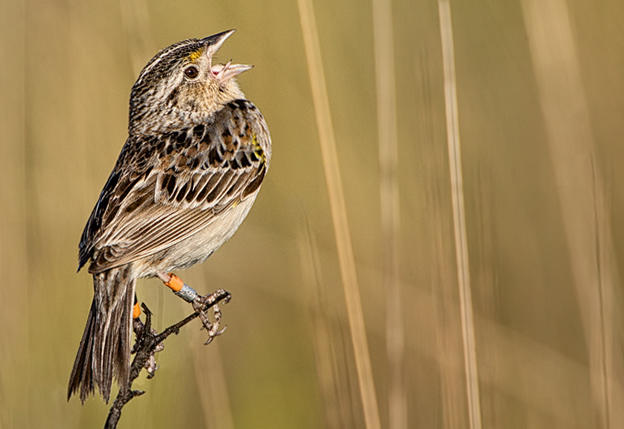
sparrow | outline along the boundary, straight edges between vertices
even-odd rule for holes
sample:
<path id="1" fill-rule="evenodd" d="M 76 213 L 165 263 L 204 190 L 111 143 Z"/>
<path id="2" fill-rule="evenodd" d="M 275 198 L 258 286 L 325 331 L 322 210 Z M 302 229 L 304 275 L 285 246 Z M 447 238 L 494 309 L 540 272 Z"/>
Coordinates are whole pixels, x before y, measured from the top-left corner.
<path id="1" fill-rule="evenodd" d="M 229 30 L 206 38 L 184 40 L 161 50 L 144 66 L 130 93 L 128 136 L 115 165 L 86 224 L 79 243 L 79 271 L 86 263 L 93 278 L 94 296 L 69 381 L 68 398 L 78 392 L 82 403 L 97 388 L 105 401 L 109 400 L 113 377 L 121 387 L 129 380 L 132 322 L 140 313 L 136 296 L 136 279 L 157 277 L 181 297 L 199 307 L 203 297 L 171 272 L 204 261 L 234 234 L 249 212 L 268 170 L 271 157 L 271 139 L 265 119 L 257 107 L 247 99 L 234 78 L 253 66 L 228 62 L 224 64 L 214 63 L 214 55 L 235 30 Z"/>

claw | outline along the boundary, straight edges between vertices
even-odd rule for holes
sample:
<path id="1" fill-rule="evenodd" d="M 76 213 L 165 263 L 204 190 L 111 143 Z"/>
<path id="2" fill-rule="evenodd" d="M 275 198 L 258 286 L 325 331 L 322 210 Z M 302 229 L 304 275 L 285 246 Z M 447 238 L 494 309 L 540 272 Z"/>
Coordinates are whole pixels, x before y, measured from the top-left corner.
<path id="1" fill-rule="evenodd" d="M 154 376 L 156 371 L 159 367 L 156 362 L 154 355 L 152 354 L 147 361 L 144 366 L 148 374 L 147 373 L 147 378 L 150 379 Z"/>
<path id="2" fill-rule="evenodd" d="M 216 336 L 222 335 L 225 331 L 226 327 L 221 328 L 220 325 L 222 314 L 218 305 L 212 305 L 214 321 L 211 321 L 206 310 L 204 310 L 207 305 L 211 305 L 219 299 L 225 297 L 223 302 L 228 302 L 230 298 L 229 293 L 223 290 L 218 290 L 212 294 L 205 296 L 201 296 L 193 301 L 193 309 L 197 312 L 202 323 L 201 329 L 206 329 L 208 334 L 208 339 L 204 344 L 210 344 Z"/>
<path id="3" fill-rule="evenodd" d="M 138 317 L 133 320 L 133 328 L 136 335 L 137 339 L 133 347 L 131 352 L 135 354 L 140 345 L 143 340 L 143 335 L 151 336 L 155 336 L 159 333 L 149 326 L 149 334 L 145 334 L 146 325 L 142 323 Z M 161 343 L 156 346 L 143 367 L 147 370 L 147 378 L 152 378 L 159 367 L 156 362 L 155 353 L 164 350 L 164 345 L 165 344 Z"/>

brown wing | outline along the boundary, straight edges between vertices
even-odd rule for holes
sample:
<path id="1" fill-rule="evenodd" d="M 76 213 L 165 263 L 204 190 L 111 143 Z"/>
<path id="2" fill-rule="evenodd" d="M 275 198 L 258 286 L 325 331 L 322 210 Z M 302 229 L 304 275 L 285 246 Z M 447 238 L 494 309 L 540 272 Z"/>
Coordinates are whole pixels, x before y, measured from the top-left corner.
<path id="1" fill-rule="evenodd" d="M 128 140 L 85 228 L 80 245 L 80 266 L 92 259 L 89 272 L 100 272 L 141 258 L 165 249 L 194 234 L 211 222 L 217 214 L 256 193 L 267 171 L 271 154 L 269 132 L 263 117 L 253 104 L 245 100 L 235 100 L 215 114 L 213 121 L 158 137 L 142 137 Z"/>

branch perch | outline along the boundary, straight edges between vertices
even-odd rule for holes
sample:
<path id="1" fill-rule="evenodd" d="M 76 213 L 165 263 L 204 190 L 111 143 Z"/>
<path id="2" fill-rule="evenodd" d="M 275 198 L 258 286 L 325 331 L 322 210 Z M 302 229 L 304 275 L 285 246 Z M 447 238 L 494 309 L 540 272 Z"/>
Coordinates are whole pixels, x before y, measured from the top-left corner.
<path id="1" fill-rule="evenodd" d="M 224 330 L 218 330 L 218 320 L 220 313 L 217 305 L 221 302 L 229 302 L 231 295 L 227 291 L 220 289 L 206 297 L 202 305 L 193 313 L 159 333 L 151 329 L 151 318 L 152 314 L 148 307 L 143 302 L 142 307 L 146 317 L 145 324 L 138 318 L 133 321 L 136 340 L 133 349 L 135 355 L 131 365 L 127 383 L 121 387 L 109 411 L 105 425 L 105 429 L 112 429 L 116 428 L 124 406 L 135 397 L 142 395 L 145 391 L 132 390 L 132 385 L 155 352 L 162 350 L 162 342 L 172 334 L 178 334 L 180 329 L 196 318 L 201 317 L 203 321 L 206 317 L 205 313 L 213 307 L 217 318 L 215 323 L 216 329 L 210 329 L 207 344 Z M 154 375 L 151 367 L 148 371 L 148 379 Z"/>

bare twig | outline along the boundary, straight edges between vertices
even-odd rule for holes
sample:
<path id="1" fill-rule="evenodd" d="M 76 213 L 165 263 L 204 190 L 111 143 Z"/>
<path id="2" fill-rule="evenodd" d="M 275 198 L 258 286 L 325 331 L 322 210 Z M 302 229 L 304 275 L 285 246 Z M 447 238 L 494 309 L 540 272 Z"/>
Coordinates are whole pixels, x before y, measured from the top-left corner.
<path id="1" fill-rule="evenodd" d="M 116 429 L 123 407 L 134 397 L 142 395 L 145 392 L 138 390 L 132 390 L 132 385 L 134 381 L 139 375 L 141 371 L 166 338 L 173 334 L 177 334 L 182 327 L 222 301 L 228 303 L 231 297 L 230 293 L 221 289 L 208 296 L 202 307 L 180 321 L 168 327 L 160 333 L 153 331 L 151 327 L 151 317 L 152 313 L 146 305 L 142 303 L 142 308 L 146 315 L 146 320 L 144 325 L 137 317 L 134 322 L 134 328 L 137 336 L 134 348 L 135 357 L 132 362 L 129 375 L 128 382 L 124 385 L 120 387 L 118 394 L 111 407 L 105 425 L 105 429 Z"/>

